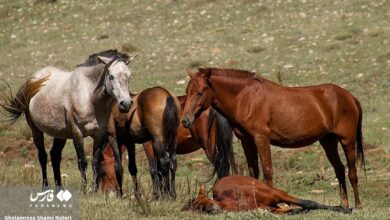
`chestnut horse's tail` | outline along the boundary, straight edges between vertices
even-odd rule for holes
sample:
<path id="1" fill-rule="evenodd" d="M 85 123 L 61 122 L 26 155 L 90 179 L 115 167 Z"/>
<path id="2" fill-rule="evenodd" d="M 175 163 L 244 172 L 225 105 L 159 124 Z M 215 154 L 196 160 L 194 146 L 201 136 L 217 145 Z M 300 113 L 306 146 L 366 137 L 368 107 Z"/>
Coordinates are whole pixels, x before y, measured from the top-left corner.
<path id="1" fill-rule="evenodd" d="M 29 104 L 32 97 L 39 91 L 43 84 L 49 77 L 45 77 L 38 80 L 28 80 L 19 90 L 15 96 L 13 96 L 10 88 L 8 83 L 6 83 L 10 91 L 8 95 L 4 94 L 0 102 L 0 106 L 2 109 L 1 113 L 7 118 L 0 122 L 6 123 L 6 126 L 10 126 L 16 122 L 22 115 L 28 111 Z"/>
<path id="2" fill-rule="evenodd" d="M 363 167 L 365 174 L 366 174 L 365 162 L 363 146 L 362 124 L 363 115 L 363 112 L 361 106 L 361 105 L 357 98 L 354 97 L 359 113 L 359 117 L 357 126 L 356 135 L 357 154 L 357 161 L 359 162 L 361 167 Z"/>
<path id="3" fill-rule="evenodd" d="M 179 124 L 179 109 L 173 97 L 168 93 L 169 94 L 166 100 L 166 105 L 163 114 L 163 144 L 165 152 L 170 152 L 173 150 L 173 153 L 177 152 L 176 151 L 176 140 L 177 132 Z M 175 146 L 175 149 L 173 149 L 172 150 L 172 146 Z"/>
<path id="4" fill-rule="evenodd" d="M 211 130 L 214 121 L 216 122 L 215 135 L 215 153 L 210 155 L 215 155 L 212 162 L 214 166 L 213 171 L 211 175 L 209 180 L 217 173 L 217 180 L 223 177 L 228 176 L 230 172 L 230 168 L 237 174 L 237 166 L 235 162 L 232 141 L 233 137 L 233 133 L 231 128 L 226 118 L 221 115 L 214 109 L 210 108 L 208 120 L 208 139 L 207 143 L 210 148 L 211 142 L 210 140 Z"/>

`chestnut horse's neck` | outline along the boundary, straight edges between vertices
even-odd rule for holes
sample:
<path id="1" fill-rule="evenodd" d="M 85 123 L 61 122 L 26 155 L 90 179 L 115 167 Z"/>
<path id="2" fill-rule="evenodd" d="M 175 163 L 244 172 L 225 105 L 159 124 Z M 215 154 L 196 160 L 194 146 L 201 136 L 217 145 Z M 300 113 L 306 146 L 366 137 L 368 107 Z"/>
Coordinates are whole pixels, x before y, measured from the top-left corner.
<path id="1" fill-rule="evenodd" d="M 224 116 L 230 120 L 234 119 L 237 112 L 236 110 L 240 105 L 241 100 L 246 98 L 241 95 L 246 90 L 251 88 L 247 88 L 254 83 L 263 83 L 256 80 L 260 80 L 253 78 L 243 79 L 239 79 L 232 77 L 216 76 L 212 76 L 208 81 L 210 83 L 211 95 L 213 98 L 211 105 L 214 108 Z M 260 89 L 263 87 L 257 87 L 256 92 Z M 260 91 L 259 94 L 263 94 Z"/>

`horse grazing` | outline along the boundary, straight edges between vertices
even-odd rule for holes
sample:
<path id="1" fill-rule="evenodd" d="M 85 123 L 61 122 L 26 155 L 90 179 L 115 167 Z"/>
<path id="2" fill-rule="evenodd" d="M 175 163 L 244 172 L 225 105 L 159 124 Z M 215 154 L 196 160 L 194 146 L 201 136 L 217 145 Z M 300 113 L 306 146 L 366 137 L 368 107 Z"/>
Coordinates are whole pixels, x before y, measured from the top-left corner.
<path id="1" fill-rule="evenodd" d="M 164 88 L 158 87 L 154 87 L 142 91 L 137 95 L 131 95 L 135 103 L 128 113 L 122 113 L 117 110 L 116 103 L 113 104 L 112 111 L 108 126 L 108 139 L 113 151 L 115 162 L 115 171 L 119 194 L 122 195 L 122 174 L 121 153 L 118 147 L 124 145 L 128 151 L 129 159 L 128 169 L 133 179 L 135 186 L 135 195 L 139 196 L 139 189 L 137 177 L 137 170 L 135 158 L 135 143 L 143 143 L 147 141 L 152 141 L 152 146 L 155 157 L 149 164 L 153 183 L 153 195 L 157 198 L 161 193 L 160 188 L 165 195 L 169 194 L 173 197 L 176 197 L 175 186 L 176 158 L 176 137 L 179 124 L 179 118 L 180 104 L 176 97 Z"/>
<path id="2" fill-rule="evenodd" d="M 270 144 L 286 148 L 296 148 L 306 146 L 319 141 L 324 149 L 327 156 L 335 171 L 340 187 L 340 194 L 343 206 L 349 207 L 345 178 L 345 169 L 340 159 L 337 148 L 338 142 L 340 142 L 345 153 L 348 166 L 348 176 L 353 189 L 356 208 L 361 207 L 358 190 L 358 178 L 355 164 L 356 160 L 355 149 L 358 158 L 364 166 L 364 156 L 362 142 L 362 111 L 359 101 L 352 95 L 345 90 L 335 85 L 328 84 L 304 87 L 285 87 L 260 77 L 255 77 L 254 73 L 241 70 L 209 68 L 200 70 L 196 75 L 189 73 L 191 79 L 186 88 L 187 100 L 183 111 L 182 124 L 187 127 L 191 127 L 196 117 L 205 109 L 211 106 L 228 119 L 237 137 L 241 140 L 247 160 L 249 172 L 252 177 L 258 178 L 259 172 L 257 151 L 260 158 L 262 168 L 266 182 L 269 186 L 273 185 L 273 174 L 270 148 Z"/>
<path id="3" fill-rule="evenodd" d="M 296 213 L 313 210 L 320 209 L 328 210 L 345 213 L 351 213 L 353 209 L 348 209 L 341 206 L 332 206 L 320 204 L 315 201 L 300 199 L 290 195 L 283 191 L 274 188 L 252 177 L 240 176 L 235 175 L 222 178 L 214 185 L 212 190 L 213 194 L 213 199 L 208 198 L 205 192 L 205 188 L 202 184 L 199 191 L 198 197 L 188 203 L 183 209 L 186 210 L 195 210 L 208 213 L 217 213 L 223 210 L 228 211 L 241 211 L 258 209 L 259 208 L 268 210 L 275 214 Z M 290 209 L 283 209 L 278 206 L 279 203 L 285 203 L 290 205 L 301 206 Z"/>
<path id="4" fill-rule="evenodd" d="M 177 142 L 176 154 L 189 154 L 201 148 L 205 151 L 207 157 L 214 166 L 210 179 L 216 174 L 218 179 L 223 177 L 229 175 L 231 166 L 233 173 L 237 173 L 232 146 L 232 131 L 226 119 L 219 114 L 214 109 L 210 108 L 203 112 L 201 114 L 190 130 L 180 125 L 179 126 L 177 136 L 176 138 Z M 107 146 L 103 152 L 103 159 L 101 163 L 102 170 L 101 175 L 101 187 L 103 192 L 112 191 L 117 189 L 118 185 L 116 180 L 114 162 L 114 155 L 110 146 Z M 149 164 L 153 165 L 155 158 L 152 141 L 144 142 L 144 148 Z M 184 105 L 187 96 L 177 96 L 182 106 Z M 122 153 L 126 148 L 122 147 Z M 155 171 L 151 170 L 151 176 Z M 145 109 L 146 112 L 151 110 Z M 132 160 L 136 158 L 128 158 Z"/>
<path id="5" fill-rule="evenodd" d="M 27 122 L 32 131 L 33 140 L 38 150 L 43 180 L 43 188 L 48 188 L 48 183 L 46 170 L 47 156 L 44 145 L 44 133 L 54 137 L 52 148 L 50 152 L 56 188 L 62 188 L 60 169 L 61 153 L 67 139 L 73 139 L 78 159 L 78 167 L 81 173 L 83 191 L 85 191 L 87 182 L 86 177 L 87 162 L 84 151 L 83 138 L 90 135 L 94 141 L 93 145 L 94 157 L 93 163 L 94 179 L 94 189 L 97 190 L 97 177 L 96 172 L 98 164 L 97 159 L 100 155 L 99 151 L 104 143 L 108 120 L 111 112 L 111 105 L 115 100 L 118 104 L 118 110 L 122 112 L 128 112 L 132 102 L 128 92 L 128 83 L 131 73 L 127 66 L 134 57 L 129 58 L 128 55 L 120 53 L 115 50 L 108 50 L 90 56 L 84 63 L 77 66 L 74 70 L 70 72 L 51 66 L 45 67 L 37 72 L 25 83 L 13 98 L 12 94 L 0 104 L 7 119 L 8 125 L 12 125 L 24 113 Z"/>

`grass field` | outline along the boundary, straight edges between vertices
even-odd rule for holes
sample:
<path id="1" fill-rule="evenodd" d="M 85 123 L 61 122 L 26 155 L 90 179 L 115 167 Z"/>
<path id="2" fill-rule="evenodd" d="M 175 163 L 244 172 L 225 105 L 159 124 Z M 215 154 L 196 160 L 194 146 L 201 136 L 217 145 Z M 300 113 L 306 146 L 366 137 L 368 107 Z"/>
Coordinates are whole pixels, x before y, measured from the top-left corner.
<path id="1" fill-rule="evenodd" d="M 82 62 L 89 54 L 112 48 L 140 56 L 131 64 L 133 77 L 129 87 L 133 93 L 155 85 L 162 85 L 179 95 L 183 94 L 187 81 L 185 69 L 203 66 L 232 67 L 256 71 L 261 76 L 289 86 L 300 86 L 325 83 L 332 83 L 342 86 L 359 98 L 364 110 L 363 131 L 366 144 L 367 181 L 361 171 L 359 175 L 361 196 L 364 208 L 352 216 L 320 211 L 289 217 L 277 217 L 262 211 L 235 213 L 225 213 L 215 216 L 180 211 L 181 207 L 188 199 L 188 189 L 194 194 L 197 190 L 197 181 L 206 180 L 210 165 L 202 152 L 178 157 L 178 200 L 150 202 L 150 181 L 147 162 L 140 146 L 138 156 L 138 166 L 146 199 L 142 202 L 136 202 L 132 197 L 132 186 L 127 172 L 125 182 L 126 194 L 123 200 L 101 194 L 81 195 L 81 219 L 128 218 L 167 219 L 234 219 L 271 218 L 312 219 L 325 218 L 384 219 L 390 216 L 390 24 L 390 1 L 348 0 L 333 1 L 319 0 L 235 0 L 148 0 L 84 1 L 62 0 L 52 3 L 47 0 L 0 0 L 0 79 L 8 81 L 14 93 L 32 73 L 45 66 L 51 65 L 69 69 Z M 273 146 L 275 182 L 277 187 L 298 196 L 334 205 L 340 202 L 334 173 L 319 144 L 298 150 L 284 150 Z M 0 186 L 17 185 L 40 185 L 41 174 L 30 132 L 24 120 L 20 120 L 12 127 L 0 130 Z M 63 154 L 62 172 L 68 175 L 64 184 L 79 187 L 81 182 L 72 145 L 69 140 Z M 241 169 L 246 174 L 246 167 L 240 144 L 236 140 L 235 149 Z M 52 171 L 49 165 L 49 179 L 53 185 Z M 48 149 L 52 139 L 47 138 L 46 144 Z M 191 183 L 191 188 L 187 188 L 187 177 Z M 354 197 L 349 192 L 351 205 Z M 1 82 L 0 90 L 6 89 Z"/>

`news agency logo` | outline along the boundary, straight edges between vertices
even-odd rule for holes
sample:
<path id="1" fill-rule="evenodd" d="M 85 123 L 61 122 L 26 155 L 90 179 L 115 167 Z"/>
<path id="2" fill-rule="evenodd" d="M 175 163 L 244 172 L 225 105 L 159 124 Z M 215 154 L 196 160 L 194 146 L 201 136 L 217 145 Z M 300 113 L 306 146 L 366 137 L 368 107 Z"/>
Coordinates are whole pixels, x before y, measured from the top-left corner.
<path id="1" fill-rule="evenodd" d="M 71 200 L 72 196 L 71 192 L 67 190 L 61 190 L 55 195 L 53 190 L 51 189 L 45 191 L 36 193 L 30 193 L 30 202 L 29 207 L 32 208 L 60 208 L 58 207 L 66 208 L 70 208 L 73 206 L 72 205 L 69 201 Z"/>

